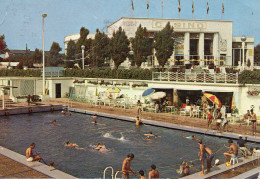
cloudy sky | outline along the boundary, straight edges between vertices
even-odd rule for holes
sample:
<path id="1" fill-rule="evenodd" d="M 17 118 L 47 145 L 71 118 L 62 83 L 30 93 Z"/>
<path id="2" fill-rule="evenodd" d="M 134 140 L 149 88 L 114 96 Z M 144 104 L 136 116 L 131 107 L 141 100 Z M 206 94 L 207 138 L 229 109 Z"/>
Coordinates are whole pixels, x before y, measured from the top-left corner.
<path id="1" fill-rule="evenodd" d="M 146 8 L 147 0 L 133 0 L 134 6 L 134 12 L 131 11 L 131 0 L 0 0 L 0 35 L 5 34 L 7 44 L 10 49 L 25 49 L 26 42 L 29 49 L 42 48 L 42 13 L 47 13 L 48 15 L 45 20 L 45 47 L 48 51 L 53 41 L 57 41 L 64 50 L 64 36 L 79 33 L 80 28 L 83 26 L 89 29 L 92 34 L 97 28 L 105 30 L 108 25 L 122 17 L 147 17 L 147 12 Z M 255 44 L 260 44 L 260 0 L 209 0 L 209 20 L 221 20 L 222 3 L 224 3 L 225 11 L 224 16 L 224 20 L 233 20 L 233 36 L 239 36 L 243 35 L 255 37 Z M 164 0 L 164 18 L 178 18 L 178 0 Z M 149 17 L 154 18 L 162 18 L 162 0 L 149 0 Z M 195 5 L 195 19 L 207 19 L 206 11 L 207 0 L 194 0 Z M 192 0 L 181 0 L 181 11 L 180 18 L 185 19 L 192 19 Z"/>

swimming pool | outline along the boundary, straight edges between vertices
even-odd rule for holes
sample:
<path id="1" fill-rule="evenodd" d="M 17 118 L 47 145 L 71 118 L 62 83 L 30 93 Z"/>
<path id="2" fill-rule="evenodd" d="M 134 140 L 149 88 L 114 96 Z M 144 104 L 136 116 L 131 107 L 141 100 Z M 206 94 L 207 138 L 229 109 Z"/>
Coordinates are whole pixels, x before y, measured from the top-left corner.
<path id="1" fill-rule="evenodd" d="M 178 178 L 181 176 L 176 173 L 180 163 L 184 160 L 189 161 L 194 160 L 195 168 L 200 169 L 198 158 L 198 143 L 194 140 L 189 140 L 182 137 L 193 135 L 192 133 L 145 125 L 138 128 L 133 123 L 100 117 L 98 119 L 99 125 L 93 125 L 93 119 L 88 115 L 73 112 L 72 116 L 65 116 L 56 111 L 52 113 L 40 113 L 21 115 L 17 115 L 0 118 L 0 145 L 21 154 L 25 155 L 25 150 L 32 142 L 36 142 L 36 149 L 47 163 L 54 160 L 56 168 L 77 177 L 84 178 L 88 177 L 93 178 L 102 177 L 104 169 L 108 166 L 112 166 L 116 170 L 120 170 L 122 162 L 128 153 L 134 153 L 135 157 L 131 164 L 131 168 L 135 171 L 139 171 L 141 169 L 146 170 L 146 177 L 151 164 L 156 164 L 162 178 Z M 217 158 L 223 161 L 223 152 L 228 149 L 222 147 L 228 140 L 215 137 L 203 136 L 204 143 L 214 151 L 219 150 L 215 158 Z M 68 148 L 63 144 L 67 141 L 75 143 L 84 148 L 84 150 L 77 150 Z M 148 141 L 144 140 L 144 134 L 151 131 L 158 136 L 161 136 L 156 139 Z M 96 144 L 100 143 L 108 148 L 108 152 L 100 152 L 93 149 Z M 50 124 L 53 119 L 57 121 L 59 125 L 54 126 Z M 191 173 L 197 172 L 196 169 L 190 169 Z M 199 138 L 203 135 L 194 134 Z"/>

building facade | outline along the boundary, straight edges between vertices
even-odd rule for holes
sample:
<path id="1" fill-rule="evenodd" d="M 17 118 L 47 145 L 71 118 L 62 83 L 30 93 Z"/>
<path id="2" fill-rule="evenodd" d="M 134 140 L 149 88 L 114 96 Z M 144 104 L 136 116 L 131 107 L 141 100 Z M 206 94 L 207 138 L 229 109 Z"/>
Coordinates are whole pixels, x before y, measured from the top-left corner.
<path id="1" fill-rule="evenodd" d="M 205 20 L 183 19 L 170 19 L 148 18 L 133 18 L 123 17 L 107 27 L 107 33 L 108 37 L 112 37 L 113 32 L 117 31 L 120 27 L 125 31 L 128 38 L 133 38 L 138 27 L 140 25 L 147 28 L 149 37 L 153 38 L 155 33 L 163 29 L 169 21 L 169 24 L 174 27 L 175 45 L 174 51 L 166 66 L 181 65 L 190 64 L 202 66 L 206 66 L 210 63 L 214 63 L 215 65 L 236 66 L 247 66 L 245 65 L 253 66 L 254 60 L 254 37 L 236 37 L 232 36 L 232 21 L 214 20 Z M 153 54 L 147 61 L 141 66 L 145 68 L 154 67 L 158 67 L 159 65 L 155 55 L 155 50 Z M 65 50 L 69 39 L 77 40 L 79 38 L 79 34 L 70 35 L 65 37 Z M 130 68 L 130 61 L 128 59 L 121 65 L 126 68 Z M 93 39 L 93 35 L 89 37 Z"/>

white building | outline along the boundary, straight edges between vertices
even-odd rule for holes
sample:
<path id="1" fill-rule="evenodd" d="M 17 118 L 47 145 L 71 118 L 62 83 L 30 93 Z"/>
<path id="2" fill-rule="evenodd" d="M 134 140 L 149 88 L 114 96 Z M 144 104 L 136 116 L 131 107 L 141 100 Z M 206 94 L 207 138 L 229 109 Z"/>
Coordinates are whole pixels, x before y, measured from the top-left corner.
<path id="1" fill-rule="evenodd" d="M 137 29 L 140 24 L 148 30 L 150 38 L 153 38 L 154 34 L 164 28 L 168 22 L 174 27 L 175 37 L 175 49 L 167 65 L 171 66 L 174 65 L 193 64 L 201 66 L 205 66 L 212 62 L 216 65 L 237 66 L 245 65 L 249 63 L 253 66 L 254 60 L 254 37 L 246 37 L 244 43 L 241 41 L 242 37 L 236 37 L 232 36 L 232 21 L 214 20 L 205 20 L 183 19 L 171 19 L 149 18 L 134 18 L 122 17 L 117 21 L 108 26 L 107 30 L 107 34 L 110 38 L 115 30 L 116 32 L 121 27 L 125 31 L 128 38 L 134 37 Z M 151 60 L 143 64 L 143 67 L 150 67 L 159 65 L 154 54 Z M 79 34 L 76 34 L 65 37 L 65 50 L 67 44 L 70 39 L 77 41 Z M 131 65 L 127 59 L 122 65 L 127 68 Z M 244 49 L 244 59 L 245 63 L 243 65 L 243 47 Z M 94 34 L 90 34 L 89 38 L 94 38 Z"/>

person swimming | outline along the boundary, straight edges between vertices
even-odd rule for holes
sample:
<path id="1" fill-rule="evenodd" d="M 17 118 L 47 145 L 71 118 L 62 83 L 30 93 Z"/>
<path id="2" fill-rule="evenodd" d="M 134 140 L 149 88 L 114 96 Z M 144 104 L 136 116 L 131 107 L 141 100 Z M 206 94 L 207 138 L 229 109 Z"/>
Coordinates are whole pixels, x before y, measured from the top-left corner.
<path id="1" fill-rule="evenodd" d="M 161 136 L 156 135 L 151 132 L 148 134 L 143 134 L 146 136 L 154 137 L 157 138 Z"/>
<path id="2" fill-rule="evenodd" d="M 194 140 L 196 139 L 196 136 L 194 135 L 190 135 L 192 136 L 182 136 L 182 137 L 187 139 Z"/>
<path id="3" fill-rule="evenodd" d="M 67 141 L 65 145 L 67 147 L 80 150 L 83 150 L 84 148 L 79 147 L 79 145 L 71 143 L 68 141 Z"/>
<path id="4" fill-rule="evenodd" d="M 96 150 L 101 151 L 107 151 L 107 147 L 106 149 L 105 145 L 101 145 L 99 142 L 95 148 Z"/>
<path id="5" fill-rule="evenodd" d="M 91 118 L 96 119 L 98 118 L 97 114 L 95 114 L 91 116 Z"/>
<path id="6" fill-rule="evenodd" d="M 144 124 L 140 119 L 138 115 L 136 118 L 136 126 L 143 125 Z"/>
<path id="7" fill-rule="evenodd" d="M 57 121 L 55 120 L 53 120 L 52 124 L 55 125 L 57 125 Z"/>

